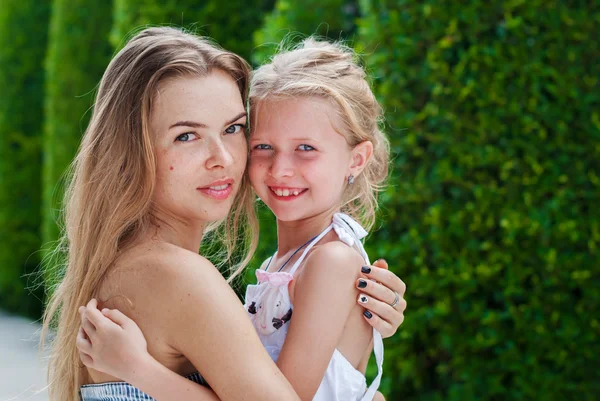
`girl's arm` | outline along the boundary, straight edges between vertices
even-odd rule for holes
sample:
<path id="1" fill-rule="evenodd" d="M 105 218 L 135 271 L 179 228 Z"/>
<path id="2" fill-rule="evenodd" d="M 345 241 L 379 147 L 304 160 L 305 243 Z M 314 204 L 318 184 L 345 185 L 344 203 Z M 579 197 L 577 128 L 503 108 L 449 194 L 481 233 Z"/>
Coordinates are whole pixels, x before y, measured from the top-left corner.
<path id="1" fill-rule="evenodd" d="M 315 248 L 307 258 L 295 285 L 293 318 L 291 320 L 286 340 L 278 359 L 277 365 L 288 379 L 300 397 L 304 401 L 312 400 L 322 380 L 335 349 L 339 343 L 359 293 L 354 284 L 363 258 L 341 242 L 331 242 Z M 357 327 L 357 335 L 365 335 L 365 347 L 371 342 L 366 336 L 372 332 L 368 326 Z"/>
<path id="2" fill-rule="evenodd" d="M 135 286 L 126 294 L 134 303 L 136 316 L 144 315 L 161 324 L 152 326 L 160 330 L 167 345 L 185 356 L 199 371 L 219 398 L 223 400 L 298 400 L 294 390 L 273 362 L 263 347 L 241 303 L 216 268 L 205 259 L 190 251 L 185 256 L 175 259 L 170 255 L 166 264 L 153 260 L 151 266 L 144 266 L 144 274 L 136 276 Z M 160 369 L 148 356 L 144 346 L 135 346 L 142 336 L 131 336 L 131 326 L 120 327 L 104 316 L 95 314 L 98 324 L 92 328 L 83 324 L 92 348 L 79 348 L 90 356 L 91 368 L 95 366 L 106 373 L 123 379 L 161 401 L 172 399 L 208 399 L 205 391 L 190 393 L 199 387 L 175 373 Z M 181 385 L 191 392 L 184 396 L 173 396 L 175 390 L 183 391 Z"/>

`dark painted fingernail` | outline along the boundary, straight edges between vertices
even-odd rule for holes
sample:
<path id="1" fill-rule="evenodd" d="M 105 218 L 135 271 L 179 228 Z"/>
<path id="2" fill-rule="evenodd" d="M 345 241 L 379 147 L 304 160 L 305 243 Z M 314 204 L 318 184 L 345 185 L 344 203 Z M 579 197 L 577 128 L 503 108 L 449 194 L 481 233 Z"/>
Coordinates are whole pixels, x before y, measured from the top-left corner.
<path id="1" fill-rule="evenodd" d="M 363 313 L 363 314 L 367 319 L 371 319 L 372 317 L 372 313 L 370 311 L 366 310 Z"/>
<path id="2" fill-rule="evenodd" d="M 367 282 L 365 280 L 361 279 L 359 279 L 358 288 L 365 288 L 367 286 Z"/>
<path id="3" fill-rule="evenodd" d="M 369 274 L 371 272 L 371 268 L 367 266 L 363 266 L 361 269 L 361 272 L 365 274 Z"/>

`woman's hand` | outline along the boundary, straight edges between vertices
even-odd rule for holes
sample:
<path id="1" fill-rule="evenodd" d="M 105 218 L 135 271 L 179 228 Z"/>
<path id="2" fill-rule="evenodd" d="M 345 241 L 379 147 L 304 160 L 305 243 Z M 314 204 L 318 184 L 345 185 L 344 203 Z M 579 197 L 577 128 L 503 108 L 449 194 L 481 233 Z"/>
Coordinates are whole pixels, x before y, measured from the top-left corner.
<path id="1" fill-rule="evenodd" d="M 148 352 L 146 339 L 135 322 L 116 309 L 106 309 L 98 310 L 98 302 L 93 298 L 87 305 L 79 308 L 82 325 L 77 336 L 76 346 L 80 352 L 80 358 L 85 366 L 102 372 L 128 382 L 135 382 L 135 374 L 143 364 L 147 364 L 152 358 Z"/>
<path id="2" fill-rule="evenodd" d="M 363 277 L 358 279 L 356 283 L 357 288 L 361 291 L 357 302 L 366 308 L 364 316 L 371 326 L 381 333 L 383 338 L 387 338 L 394 335 L 404 319 L 404 314 L 407 304 L 404 298 L 406 286 L 402 280 L 395 274 L 388 270 L 388 265 L 385 260 L 379 259 L 371 266 L 363 266 L 362 271 Z"/>

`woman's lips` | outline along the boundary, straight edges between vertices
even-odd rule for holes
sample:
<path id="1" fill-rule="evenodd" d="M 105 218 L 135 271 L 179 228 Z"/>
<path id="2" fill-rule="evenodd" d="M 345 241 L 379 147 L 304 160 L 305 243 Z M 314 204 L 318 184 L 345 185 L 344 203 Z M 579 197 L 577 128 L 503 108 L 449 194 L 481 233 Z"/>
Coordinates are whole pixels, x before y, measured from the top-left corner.
<path id="1" fill-rule="evenodd" d="M 216 200 L 224 200 L 229 197 L 233 190 L 233 180 L 228 179 L 216 181 L 205 187 L 197 188 L 203 194 Z"/>

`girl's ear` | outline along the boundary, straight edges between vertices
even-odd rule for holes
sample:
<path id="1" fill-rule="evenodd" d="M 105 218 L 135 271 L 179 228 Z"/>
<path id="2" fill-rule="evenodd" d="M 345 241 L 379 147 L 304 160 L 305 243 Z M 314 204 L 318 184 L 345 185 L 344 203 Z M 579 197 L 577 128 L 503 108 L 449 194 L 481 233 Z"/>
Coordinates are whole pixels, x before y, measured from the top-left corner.
<path id="1" fill-rule="evenodd" d="M 347 176 L 352 175 L 356 177 L 363 171 L 371 157 L 373 153 L 373 145 L 371 141 L 363 141 L 354 147 L 351 152 L 351 164 L 348 171 Z"/>

